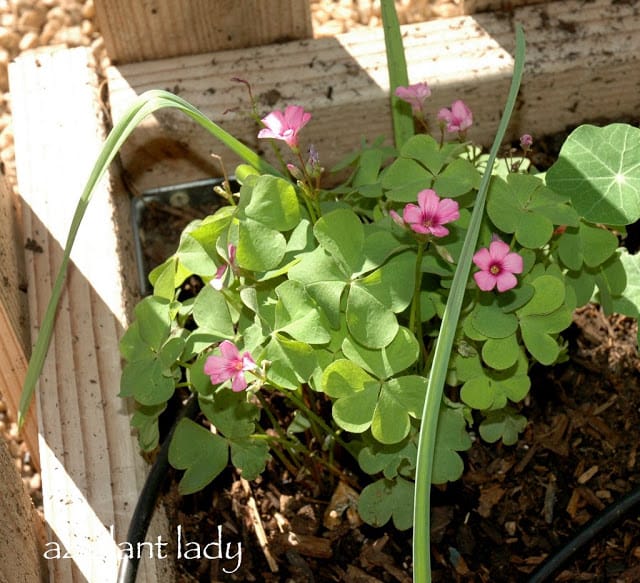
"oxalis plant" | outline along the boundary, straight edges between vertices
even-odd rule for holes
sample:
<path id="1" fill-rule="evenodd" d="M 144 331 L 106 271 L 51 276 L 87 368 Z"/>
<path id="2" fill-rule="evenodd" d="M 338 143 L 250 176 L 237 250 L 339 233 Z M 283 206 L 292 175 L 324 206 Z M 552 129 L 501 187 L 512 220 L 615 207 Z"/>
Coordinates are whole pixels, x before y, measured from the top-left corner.
<path id="1" fill-rule="evenodd" d="M 343 473 L 336 460 L 351 455 L 364 478 L 356 509 L 363 520 L 378 527 L 392 520 L 397 529 L 414 528 L 414 581 L 430 581 L 429 525 L 430 485 L 459 480 L 464 468 L 462 455 L 476 437 L 513 446 L 526 423 L 521 404 L 530 391 L 529 371 L 535 362 L 549 366 L 568 358 L 561 333 L 571 324 L 573 311 L 591 301 L 600 302 L 606 314 L 616 312 L 637 318 L 640 304 L 640 261 L 618 245 L 627 225 L 640 219 L 640 130 L 627 125 L 581 126 L 568 137 L 555 164 L 543 175 L 528 162 L 533 137 L 524 134 L 518 151 L 497 159 L 521 80 L 525 41 L 519 28 L 512 85 L 492 150 L 486 155 L 468 140 L 473 130 L 473 114 L 460 99 L 436 112 L 428 82 L 409 84 L 393 2 L 382 2 L 390 76 L 394 145 L 379 140 L 364 144 L 335 170 L 348 177 L 331 190 L 323 189 L 322 153 L 301 145 L 311 114 L 295 103 L 263 117 L 259 137 L 275 143 L 282 166 L 279 170 L 259 157 L 182 99 L 161 90 L 143 94 L 109 135 L 74 216 L 61 268 L 29 368 L 21 408 L 22 420 L 42 367 L 75 235 L 94 187 L 128 135 L 150 113 L 164 107 L 179 108 L 246 161 L 235 170 L 236 189 L 226 180 L 218 192 L 229 202 L 210 216 L 187 225 L 175 253 L 149 274 L 154 293 L 135 306 L 135 318 L 120 342 L 124 364 L 120 396 L 136 400 L 133 421 L 143 451 L 154 451 L 161 438 L 157 422 L 173 396 L 196 398 L 201 414 L 197 421 L 183 417 L 174 429 L 168 461 L 183 474 L 178 488 L 187 495 L 210 484 L 230 463 L 249 481 L 258 477 L 273 457 L 295 476 L 305 469 L 319 479 L 323 472 Z"/>

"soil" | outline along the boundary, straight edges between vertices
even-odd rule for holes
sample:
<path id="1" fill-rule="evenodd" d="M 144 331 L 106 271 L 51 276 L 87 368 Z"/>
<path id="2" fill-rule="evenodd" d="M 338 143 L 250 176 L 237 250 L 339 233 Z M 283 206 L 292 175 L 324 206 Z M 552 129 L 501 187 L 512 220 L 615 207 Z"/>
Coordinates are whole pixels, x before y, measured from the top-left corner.
<path id="1" fill-rule="evenodd" d="M 569 345 L 569 360 L 552 368 L 536 366 L 532 371 L 532 390 L 520 410 L 530 421 L 516 446 L 488 445 L 478 438 L 464 456 L 466 469 L 461 481 L 433 489 L 432 548 L 434 582 L 524 582 L 537 565 L 566 542 L 576 530 L 640 483 L 640 461 L 637 457 L 640 440 L 640 360 L 637 353 L 636 322 L 620 316 L 605 317 L 599 307 L 591 304 L 576 312 L 573 324 L 565 335 Z M 411 534 L 388 526 L 377 529 L 361 523 L 354 512 L 347 510 L 334 520 L 326 520 L 330 509 L 348 506 L 345 501 L 368 482 L 346 458 L 341 478 L 321 472 L 311 464 L 295 476 L 273 461 L 259 480 L 248 484 L 230 470 L 203 492 L 182 498 L 177 493 L 175 473 L 164 497 L 171 519 L 195 540 L 205 545 L 221 525 L 226 542 L 242 543 L 242 565 L 233 573 L 237 561 L 185 561 L 177 563 L 184 581 L 347 582 L 411 582 Z M 628 583 L 640 580 L 640 523 L 635 512 L 626 517 L 612 530 L 581 552 L 554 580 Z M 196 215 L 208 213 L 218 204 L 214 199 L 198 207 L 180 208 L 157 201 L 145 210 L 140 228 L 146 240 L 146 260 L 151 266 L 164 259 L 177 243 L 176 233 Z M 542 168 L 552 161 L 564 137 L 553 136 L 537 142 L 534 157 Z M 631 239 L 637 236 L 633 230 L 627 247 L 638 250 Z M 263 529 L 264 547 L 257 543 Z"/>

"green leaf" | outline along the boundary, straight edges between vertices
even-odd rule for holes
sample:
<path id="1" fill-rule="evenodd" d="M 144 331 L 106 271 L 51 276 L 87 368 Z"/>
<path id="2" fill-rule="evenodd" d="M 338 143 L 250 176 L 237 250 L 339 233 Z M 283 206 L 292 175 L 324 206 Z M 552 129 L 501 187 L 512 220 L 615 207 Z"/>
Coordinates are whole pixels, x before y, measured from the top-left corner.
<path id="1" fill-rule="evenodd" d="M 348 274 L 356 273 L 362 266 L 364 259 L 363 249 L 364 241 L 364 228 L 358 216 L 351 209 L 337 209 L 320 218 L 314 226 L 314 233 L 321 247 L 329 253 Z"/>
<path id="2" fill-rule="evenodd" d="M 240 470 L 243 478 L 250 481 L 256 479 L 264 470 L 267 463 L 271 458 L 269 454 L 269 445 L 265 440 L 250 436 L 233 439 L 230 442 L 230 450 L 231 462 L 236 468 Z"/>
<path id="3" fill-rule="evenodd" d="M 178 488 L 181 495 L 191 494 L 202 489 L 217 477 L 225 468 L 228 462 L 229 454 L 229 448 L 226 440 L 219 436 L 212 433 L 189 419 L 181 419 L 177 425 L 169 447 L 169 463 L 178 470 L 186 470 L 179 483 Z"/>
<path id="4" fill-rule="evenodd" d="M 409 306 L 412 300 L 414 287 L 416 255 L 412 252 L 406 252 L 393 257 L 382 266 L 358 281 L 357 285 L 362 287 L 382 304 L 396 313 L 401 312 Z"/>
<path id="5" fill-rule="evenodd" d="M 432 187 L 440 197 L 450 197 L 455 198 L 479 187 L 481 177 L 476 168 L 470 161 L 460 158 L 454 160 L 449 164 L 445 168 L 436 178 Z"/>
<path id="6" fill-rule="evenodd" d="M 397 476 L 394 480 L 382 479 L 366 486 L 361 492 L 358 503 L 358 512 L 363 520 L 374 527 L 384 526 L 391 518 L 397 530 L 406 530 L 412 526 L 413 499 L 414 489 L 413 483 Z"/>
<path id="7" fill-rule="evenodd" d="M 470 322 L 475 329 L 487 338 L 504 338 L 511 335 L 517 330 L 518 324 L 518 318 L 513 314 L 503 312 L 496 303 L 485 305 L 477 304 L 470 316 Z"/>
<path id="8" fill-rule="evenodd" d="M 531 300 L 516 312 L 520 318 L 531 315 L 543 315 L 548 314 L 556 310 L 564 303 L 566 291 L 564 284 L 561 280 L 553 276 L 547 275 L 543 275 L 530 282 L 536 291 Z"/>
<path id="9" fill-rule="evenodd" d="M 223 389 L 210 396 L 199 395 L 199 405 L 202 412 L 218 431 L 228 438 L 234 439 L 248 436 L 255 431 L 255 421 L 259 418 L 260 411 L 254 404 L 247 402 L 247 394 L 243 392 L 235 392 Z"/>
<path id="10" fill-rule="evenodd" d="M 572 323 L 572 313 L 565 305 L 553 312 L 545 315 L 531 315 L 522 317 L 520 321 L 520 327 L 523 340 L 527 349 L 536 360 L 544 365 L 550 365 L 554 363 L 558 357 L 561 349 L 554 337 L 554 335 L 566 329 Z"/>
<path id="11" fill-rule="evenodd" d="M 526 418 L 518 414 L 510 407 L 488 412 L 479 427 L 480 436 L 488 443 L 494 443 L 501 439 L 505 445 L 513 445 L 517 442 L 519 435 L 525 428 L 527 424 Z"/>
<path id="12" fill-rule="evenodd" d="M 350 287 L 346 308 L 346 320 L 349 331 L 356 340 L 371 349 L 382 348 L 388 345 L 396 335 L 399 327 L 396 317 L 392 310 L 382 303 L 365 287 L 357 282 Z"/>
<path id="13" fill-rule="evenodd" d="M 457 372 L 460 380 L 465 381 L 460 393 L 462 401 L 474 409 L 481 410 L 495 409 L 504 407 L 508 401 L 518 402 L 526 396 L 530 387 L 530 380 L 527 374 L 528 362 L 522 351 L 519 351 L 517 362 L 506 370 L 490 370 L 480 367 L 470 367 L 466 370 L 458 368 Z M 466 362 L 472 365 L 477 360 L 473 358 L 456 359 L 456 364 Z"/>
<path id="14" fill-rule="evenodd" d="M 294 389 L 300 385 L 309 381 L 317 366 L 317 361 L 314 349 L 308 344 L 287 338 L 279 333 L 275 333 L 258 360 L 266 360 L 270 362 L 267 372 L 267 378 L 276 384 L 285 388 Z"/>
<path id="15" fill-rule="evenodd" d="M 459 479 L 464 469 L 463 461 L 457 452 L 468 450 L 472 444 L 471 440 L 466 430 L 466 423 L 462 408 L 452 408 L 442 405 L 439 413 L 433 464 L 432 484 L 442 484 L 448 481 L 455 481 Z"/>
<path id="16" fill-rule="evenodd" d="M 241 268 L 253 271 L 261 272 L 273 269 L 281 263 L 286 250 L 286 240 L 283 234 L 249 218 L 246 218 L 240 221 L 238 228 L 238 242 L 236 256 L 236 261 Z"/>
<path id="17" fill-rule="evenodd" d="M 408 440 L 406 442 L 402 442 L 390 445 L 384 445 L 374 441 L 361 449 L 358 453 L 358 461 L 360 466 L 363 471 L 371 475 L 382 472 L 387 479 L 392 479 L 396 477 L 400 469 L 409 470 L 415 467 L 417 451 L 415 443 Z"/>
<path id="18" fill-rule="evenodd" d="M 278 301 L 276 305 L 276 328 L 282 332 L 285 332 L 297 340 L 311 344 L 323 344 L 329 342 L 331 338 L 329 330 L 330 324 L 313 299 L 307 292 L 302 284 L 295 281 L 287 280 L 278 286 L 275 291 L 278 297 Z"/>
<path id="19" fill-rule="evenodd" d="M 381 349 L 369 349 L 347 337 L 342 344 L 342 351 L 347 358 L 381 380 L 388 378 L 403 371 L 416 362 L 419 350 L 418 342 L 413 334 L 406 328 L 400 327 L 396 336 L 389 345 Z"/>
<path id="20" fill-rule="evenodd" d="M 609 225 L 628 225 L 640 219 L 640 129 L 624 124 L 615 123 L 602 128 L 589 125 L 582 125 L 572 132 L 562 147 L 558 159 L 546 174 L 546 182 L 554 191 L 566 193 L 571 197 L 574 207 L 582 217 L 593 223 L 601 223 Z"/>
<path id="21" fill-rule="evenodd" d="M 297 226 L 300 220 L 300 210 L 295 188 L 291 183 L 281 178 L 269 175 L 263 175 L 247 181 L 242 187 L 240 193 L 240 202 L 238 209 L 248 217 L 275 231 L 286 232 Z"/>
<path id="22" fill-rule="evenodd" d="M 579 271 L 584 263 L 589 267 L 596 267 L 600 265 L 613 255 L 618 245 L 617 237 L 608 230 L 581 222 L 578 228 L 567 228 L 558 241 L 558 254 L 563 264 L 573 271 Z"/>
<path id="23" fill-rule="evenodd" d="M 505 338 L 497 339 L 490 338 L 484 344 L 482 348 L 482 357 L 485 363 L 490 367 L 497 370 L 504 370 L 509 368 L 515 364 L 521 354 L 521 349 L 515 334 Z"/>
<path id="24" fill-rule="evenodd" d="M 422 412 L 426 387 L 426 378 L 415 375 L 408 375 L 389 379 L 382 384 L 380 390 L 371 423 L 371 434 L 382 444 L 392 444 L 400 442 L 408 435 L 411 426 L 409 418 L 419 418 Z"/>
<path id="25" fill-rule="evenodd" d="M 200 226 L 200 221 L 192 221 L 182 233 L 176 254 L 181 266 L 190 273 L 196 273 L 202 277 L 212 277 L 218 268 L 214 259 L 215 253 L 215 248 L 206 249 L 203 244 L 191 235 L 191 231 L 195 230 Z"/>
<path id="26" fill-rule="evenodd" d="M 620 261 L 624 269 L 627 283 L 623 293 L 618 297 L 614 298 L 613 303 L 614 311 L 637 319 L 640 314 L 640 253 L 632 255 L 626 249 L 622 248 L 619 252 Z"/>
<path id="27" fill-rule="evenodd" d="M 228 339 L 233 339 L 235 333 L 231 315 L 224 294 L 208 285 L 203 287 L 195 299 L 193 306 L 193 316 L 198 326 L 200 333 L 204 333 L 215 337 L 219 340 Z"/>
<path id="28" fill-rule="evenodd" d="M 155 296 L 149 296 L 138 303 L 134 310 L 137 323 L 137 327 L 140 339 L 155 351 L 158 351 L 169 335 L 171 327 L 170 302 L 166 299 Z"/>
<path id="29" fill-rule="evenodd" d="M 131 419 L 131 426 L 137 430 L 138 436 L 138 442 L 142 450 L 146 452 L 152 451 L 158 446 L 160 433 L 159 434 L 158 420 L 159 416 L 163 413 L 166 408 L 166 403 L 149 407 L 138 405 Z"/>
<path id="30" fill-rule="evenodd" d="M 138 360 L 127 363 L 123 369 L 120 385 L 120 396 L 133 396 L 141 405 L 150 406 L 162 404 L 169 400 L 174 393 L 175 385 L 174 379 L 165 375 L 165 369 L 162 363 L 156 358 L 152 357 L 144 360 Z"/>
<path id="31" fill-rule="evenodd" d="M 418 192 L 431 186 L 433 178 L 432 174 L 416 161 L 405 158 L 398 158 L 387 168 L 382 177 L 382 185 L 385 190 L 386 197 L 390 200 L 404 203 L 416 201 Z"/>

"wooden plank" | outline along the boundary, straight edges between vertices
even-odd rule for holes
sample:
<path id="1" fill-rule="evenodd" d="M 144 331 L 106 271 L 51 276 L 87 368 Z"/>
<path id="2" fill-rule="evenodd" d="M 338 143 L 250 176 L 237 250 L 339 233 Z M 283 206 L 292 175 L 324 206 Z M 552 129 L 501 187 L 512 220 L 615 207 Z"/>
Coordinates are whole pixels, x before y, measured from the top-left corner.
<path id="1" fill-rule="evenodd" d="M 129 205 L 114 173 L 97 188 L 80 230 L 55 327 L 54 336 L 37 392 L 44 512 L 48 529 L 49 557 L 55 556 L 56 543 L 71 554 L 72 559 L 47 560 L 51 580 L 59 583 L 114 581 L 120 552 L 115 542 L 125 541 L 128 524 L 147 470 L 130 429 L 127 404 L 118 397 L 121 367 L 117 344 L 128 321 L 128 303 L 133 295 L 125 280 L 134 270 L 127 240 L 129 222 L 122 211 Z M 34 339 L 50 296 L 51 286 L 61 260 L 62 250 L 74 208 L 104 138 L 97 77 L 87 48 L 23 54 L 10 67 L 18 183 L 23 202 L 24 234 L 35 242 L 26 257 L 32 332 Z M 174 581 L 170 561 L 144 561 L 137 581 Z M 167 525 L 160 512 L 147 540 L 167 539 Z"/>
<path id="2" fill-rule="evenodd" d="M 10 184 L 4 176 L 0 176 L 0 393 L 6 402 L 11 418 L 16 421 L 22 385 L 26 374 L 27 362 L 26 355 L 30 345 L 29 336 L 28 307 L 26 289 L 26 279 L 23 250 L 24 244 L 15 203 L 15 197 Z M 38 433 L 35 409 L 29 412 L 23 428 L 23 436 L 36 468 L 40 468 L 38 445 Z"/>
<path id="3" fill-rule="evenodd" d="M 514 22 L 525 24 L 528 43 L 526 70 L 519 103 L 508 133 L 509 140 L 526 132 L 543 135 L 592 118 L 614 117 L 637 111 L 640 76 L 640 16 L 633 5 L 612 0 L 570 0 L 514 9 L 509 18 L 488 13 L 403 26 L 411 82 L 427 80 L 432 87 L 431 106 L 433 114 L 457 98 L 466 100 L 474 113 L 474 125 L 468 137 L 486 145 L 491 143 L 508 90 L 513 63 Z M 314 114 L 301 136 L 301 144 L 315 144 L 324 166 L 328 168 L 358 145 L 362 134 L 373 140 L 377 135 L 391 136 L 388 102 L 388 84 L 382 32 L 363 30 L 335 37 L 111 67 L 107 70 L 112 116 L 118 120 L 137 94 L 152 88 L 172 88 L 252 148 L 269 150 L 265 143 L 258 143 L 256 125 L 248 116 L 249 105 L 245 86 L 229 80 L 237 75 L 251 82 L 261 114 L 294 102 L 302 105 Z M 210 151 L 222 154 L 230 172 L 237 161 L 204 131 L 180 113 L 165 110 L 148 119 L 122 149 L 122 159 L 128 179 L 136 191 L 198 179 L 220 172 L 209 156 Z"/>
<path id="4" fill-rule="evenodd" d="M 462 5 L 463 13 L 468 15 L 481 12 L 496 11 L 502 11 L 509 12 L 519 7 L 547 3 L 547 0 L 462 0 Z"/>
<path id="5" fill-rule="evenodd" d="M 36 526 L 37 514 L 25 489 L 8 448 L 7 443 L 0 435 L 0 517 L 2 515 L 3 535 L 0 539 L 0 580 L 7 582 L 40 583 L 44 580 L 41 576 L 41 567 L 40 563 L 41 553 L 41 542 L 38 537 L 38 530 Z"/>
<path id="6" fill-rule="evenodd" d="M 156 0 L 152 2 L 132 2 L 128 0 L 95 0 L 97 22 L 104 39 L 108 55 L 115 62 L 124 63 L 260 45 L 287 40 L 309 38 L 313 34 L 309 4 L 308 0 L 225 0 Z"/>

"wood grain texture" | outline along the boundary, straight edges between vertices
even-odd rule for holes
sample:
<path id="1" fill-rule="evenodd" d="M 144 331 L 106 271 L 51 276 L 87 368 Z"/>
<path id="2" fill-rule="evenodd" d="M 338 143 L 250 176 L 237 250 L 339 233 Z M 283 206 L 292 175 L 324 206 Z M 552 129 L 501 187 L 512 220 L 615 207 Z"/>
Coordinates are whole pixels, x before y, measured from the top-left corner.
<path id="1" fill-rule="evenodd" d="M 511 140 L 524 133 L 544 135 L 593 118 L 612 118 L 637 111 L 640 82 L 640 16 L 632 5 L 611 0 L 570 0 L 514 9 L 509 18 L 488 13 L 404 26 L 403 33 L 411 82 L 427 80 L 433 90 L 429 105 L 434 128 L 437 111 L 457 99 L 464 99 L 474 112 L 474 125 L 468 137 L 488 146 L 493 138 L 508 90 L 513 63 L 515 22 L 524 23 L 528 46 L 525 74 L 518 103 L 507 136 Z M 107 69 L 112 116 L 118 120 L 137 94 L 156 87 L 175 91 L 252 148 L 269 152 L 269 145 L 257 139 L 257 125 L 248 117 L 249 102 L 245 86 L 230 80 L 237 75 L 251 82 L 261 115 L 296 102 L 314 115 L 299 137 L 303 147 L 313 142 L 326 169 L 358 146 L 361 137 L 391 136 L 386 67 L 382 32 L 365 30 L 334 37 L 113 67 Z M 212 152 L 222 155 L 230 174 L 238 160 L 191 120 L 175 111 L 162 111 L 147 119 L 122 149 L 122 160 L 127 177 L 135 191 L 200 179 L 220 172 L 208 155 Z"/>
<path id="2" fill-rule="evenodd" d="M 56 541 L 72 554 L 73 560 L 47 560 L 51 580 L 62 583 L 114 581 L 120 552 L 115 543 L 126 540 L 128 524 L 146 473 L 146 464 L 139 455 L 136 439 L 131 434 L 127 404 L 118 397 L 121 369 L 118 342 L 128 321 L 128 304 L 133 294 L 124 281 L 134 270 L 127 246 L 128 219 L 121 212 L 126 198 L 113 172 L 96 190 L 79 231 L 51 345 L 37 393 L 44 508 L 50 543 Z M 47 304 L 74 209 L 104 138 L 97 77 L 86 48 L 21 55 L 10 68 L 19 191 L 22 197 L 25 236 L 33 239 L 36 250 L 26 255 L 32 334 L 35 338 Z M 137 581 L 174 581 L 170 560 L 144 561 Z M 168 539 L 167 527 L 160 512 L 146 540 Z M 114 526 L 115 541 L 108 527 Z"/>
<path id="3" fill-rule="evenodd" d="M 11 419 L 16 420 L 22 387 L 27 367 L 27 357 L 30 346 L 28 304 L 26 290 L 27 286 L 24 264 L 24 241 L 14 194 L 10 185 L 4 176 L 0 176 L 0 393 L 7 404 Z M 22 434 L 36 468 L 40 467 L 38 447 L 38 434 L 35 408 L 30 411 L 23 427 Z"/>
<path id="4" fill-rule="evenodd" d="M 464 14 L 472 14 L 480 12 L 497 11 L 511 11 L 519 7 L 546 3 L 548 0 L 462 0 L 462 8 Z"/>
<path id="5" fill-rule="evenodd" d="M 95 0 L 98 27 L 103 35 L 108 55 L 114 62 L 125 63 L 261 45 L 270 43 L 312 37 L 312 30 L 309 0 L 215 0 L 161 0 L 132 2 L 128 0 Z"/>

